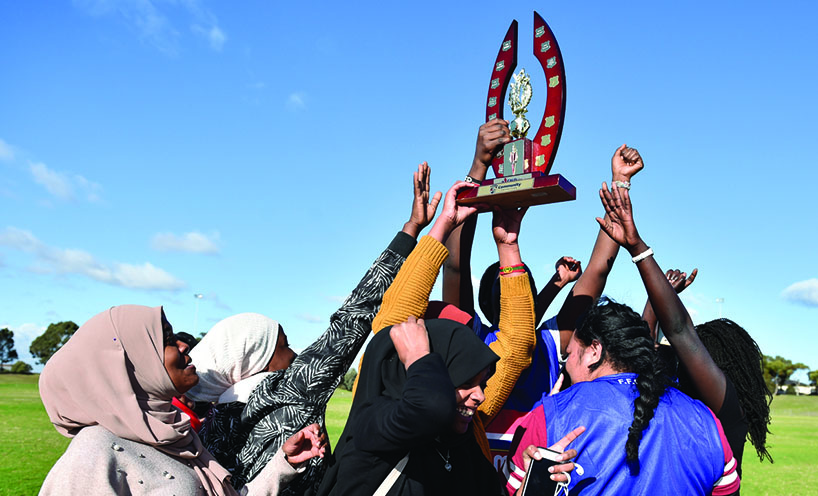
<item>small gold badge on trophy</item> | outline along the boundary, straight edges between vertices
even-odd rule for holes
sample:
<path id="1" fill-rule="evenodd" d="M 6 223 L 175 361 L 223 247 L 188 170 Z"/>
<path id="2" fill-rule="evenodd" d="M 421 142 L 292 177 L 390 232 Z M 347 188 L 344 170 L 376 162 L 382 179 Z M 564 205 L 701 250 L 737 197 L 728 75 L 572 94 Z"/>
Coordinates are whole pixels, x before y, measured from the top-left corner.
<path id="1" fill-rule="evenodd" d="M 517 20 L 512 22 L 502 43 L 492 71 L 486 110 L 486 121 L 503 117 L 503 99 L 511 81 L 509 95 L 509 105 L 515 117 L 509 124 L 513 140 L 506 144 L 491 164 L 496 178 L 482 181 L 479 187 L 464 190 L 458 196 L 458 204 L 484 203 L 506 207 L 527 206 L 572 200 L 576 199 L 576 188 L 560 174 L 549 174 L 561 136 L 565 107 L 565 72 L 559 47 L 553 33 L 539 14 L 534 11 L 534 54 L 544 71 L 547 80 L 546 103 L 543 118 L 533 140 L 526 138 L 531 125 L 525 116 L 533 95 L 530 77 L 523 68 L 517 75 L 513 73 L 517 63 Z"/>

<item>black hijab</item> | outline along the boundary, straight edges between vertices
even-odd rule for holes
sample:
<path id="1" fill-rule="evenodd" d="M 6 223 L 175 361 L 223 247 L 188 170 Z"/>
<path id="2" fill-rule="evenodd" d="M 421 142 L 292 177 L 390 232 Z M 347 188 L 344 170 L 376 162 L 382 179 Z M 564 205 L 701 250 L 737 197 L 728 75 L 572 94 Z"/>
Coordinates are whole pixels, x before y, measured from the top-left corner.
<path id="1" fill-rule="evenodd" d="M 412 454 L 403 475 L 389 494 L 439 494 L 448 485 L 466 483 L 486 483 L 479 480 L 486 478 L 491 482 L 496 482 L 496 473 L 477 445 L 471 426 L 465 434 L 456 435 L 451 432 L 440 432 L 437 439 L 432 438 L 390 453 L 375 454 L 362 452 L 356 448 L 354 433 L 357 425 L 371 421 L 366 416 L 371 415 L 373 404 L 385 399 L 400 400 L 407 377 L 405 368 L 398 357 L 389 335 L 391 326 L 377 333 L 367 348 L 361 368 L 361 375 L 346 427 L 338 443 L 324 480 L 319 491 L 319 495 L 334 494 L 356 494 L 356 488 L 360 490 L 357 471 L 344 470 L 344 464 L 360 466 L 362 461 L 371 469 L 366 476 L 382 481 L 398 460 L 411 450 Z M 468 382 L 487 367 L 491 373 L 499 357 L 475 335 L 472 329 L 454 321 L 443 319 L 425 320 L 430 342 L 430 352 L 440 355 L 445 365 L 454 395 L 454 389 Z M 443 466 L 434 451 L 434 445 L 450 450 L 453 458 L 460 458 L 452 473 L 430 473 L 428 465 L 434 463 L 434 467 Z"/>
<path id="2" fill-rule="evenodd" d="M 493 366 L 500 358 L 476 336 L 472 329 L 452 320 L 442 319 L 433 319 L 425 321 L 430 343 L 430 352 L 441 355 L 448 371 L 449 377 L 455 388 L 463 385 L 484 369 Z M 352 408 L 372 398 L 383 395 L 396 399 L 400 398 L 406 378 L 406 369 L 400 361 L 389 334 L 391 330 L 391 325 L 375 335 L 366 350 L 361 370 L 361 375 Z"/>

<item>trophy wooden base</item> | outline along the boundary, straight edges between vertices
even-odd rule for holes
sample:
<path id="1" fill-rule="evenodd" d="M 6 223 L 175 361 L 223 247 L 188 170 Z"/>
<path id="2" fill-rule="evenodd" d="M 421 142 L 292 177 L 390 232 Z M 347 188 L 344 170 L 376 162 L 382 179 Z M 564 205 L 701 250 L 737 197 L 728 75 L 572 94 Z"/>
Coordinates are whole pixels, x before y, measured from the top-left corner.
<path id="1" fill-rule="evenodd" d="M 559 174 L 547 175 L 536 171 L 534 172 L 484 180 L 478 188 L 470 188 L 460 192 L 457 198 L 457 203 L 463 205 L 482 203 L 490 205 L 497 205 L 505 208 L 529 206 L 576 200 L 576 188 L 569 181 Z"/>

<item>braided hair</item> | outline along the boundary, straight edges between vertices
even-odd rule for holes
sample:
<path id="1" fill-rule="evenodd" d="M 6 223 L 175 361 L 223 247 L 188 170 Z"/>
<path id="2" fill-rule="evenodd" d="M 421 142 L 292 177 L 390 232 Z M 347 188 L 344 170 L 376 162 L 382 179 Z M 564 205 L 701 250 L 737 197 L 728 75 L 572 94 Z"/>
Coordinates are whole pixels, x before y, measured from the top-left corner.
<path id="1" fill-rule="evenodd" d="M 750 439 L 761 461 L 766 457 L 772 463 L 772 458 L 766 448 L 766 436 L 769 431 L 768 426 L 771 422 L 770 413 L 770 404 L 773 398 L 772 394 L 766 386 L 762 371 L 762 354 L 757 344 L 746 330 L 731 320 L 722 318 L 695 326 L 698 336 L 716 364 L 732 382 L 736 390 L 743 413 L 748 424 Z"/>
<path id="2" fill-rule="evenodd" d="M 615 302 L 603 297 L 585 315 L 575 333 L 576 338 L 588 347 L 595 340 L 599 342 L 602 348 L 602 356 L 599 361 L 589 367 L 592 371 L 596 369 L 605 361 L 617 371 L 637 373 L 636 386 L 639 394 L 634 401 L 634 418 L 629 430 L 626 446 L 626 457 L 632 472 L 638 473 L 639 469 L 638 460 L 639 446 L 644 431 L 653 417 L 661 397 L 669 385 L 669 380 L 662 370 L 662 364 L 653 346 L 648 327 L 641 317 L 629 307 Z"/>

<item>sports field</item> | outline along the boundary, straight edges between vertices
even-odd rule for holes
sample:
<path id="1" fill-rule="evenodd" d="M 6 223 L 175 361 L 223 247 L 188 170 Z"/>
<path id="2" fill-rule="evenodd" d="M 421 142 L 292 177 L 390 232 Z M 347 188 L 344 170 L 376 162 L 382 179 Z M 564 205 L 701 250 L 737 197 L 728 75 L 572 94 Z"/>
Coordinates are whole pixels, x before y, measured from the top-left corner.
<path id="1" fill-rule="evenodd" d="M 0 447 L 0 496 L 23 496 L 36 494 L 47 472 L 68 444 L 68 440 L 57 434 L 49 422 L 38 396 L 36 375 L 29 376 L 2 374 L 0 378 L 0 432 L 4 433 Z M 759 463 L 750 444 L 745 451 L 742 496 L 771 495 L 797 495 L 818 494 L 818 397 L 777 396 L 772 404 L 773 414 L 772 434 L 768 443 L 776 464 Z M 329 404 L 327 416 L 327 427 L 331 440 L 339 439 L 351 402 L 351 393 L 340 389 Z"/>

